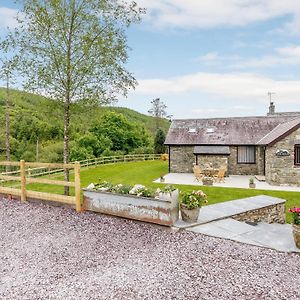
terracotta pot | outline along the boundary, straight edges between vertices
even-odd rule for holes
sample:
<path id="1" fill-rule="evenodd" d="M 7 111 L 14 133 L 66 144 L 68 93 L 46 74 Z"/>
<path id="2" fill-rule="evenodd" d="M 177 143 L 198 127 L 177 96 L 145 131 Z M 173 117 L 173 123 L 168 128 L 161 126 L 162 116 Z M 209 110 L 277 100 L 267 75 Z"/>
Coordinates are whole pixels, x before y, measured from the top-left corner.
<path id="1" fill-rule="evenodd" d="M 296 247 L 300 248 L 300 225 L 293 224 L 293 234 L 296 246 Z"/>
<path id="2" fill-rule="evenodd" d="M 182 204 L 180 206 L 181 212 L 181 216 L 183 221 L 190 223 L 194 223 L 197 222 L 199 215 L 200 211 L 200 207 L 193 209 L 187 209 L 186 205 Z"/>

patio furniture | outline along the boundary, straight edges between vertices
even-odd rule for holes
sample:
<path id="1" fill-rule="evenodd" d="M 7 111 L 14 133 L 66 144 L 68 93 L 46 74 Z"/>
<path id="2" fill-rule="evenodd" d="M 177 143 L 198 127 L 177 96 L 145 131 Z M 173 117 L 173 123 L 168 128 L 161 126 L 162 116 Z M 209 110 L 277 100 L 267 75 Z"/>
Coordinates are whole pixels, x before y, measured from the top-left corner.
<path id="1" fill-rule="evenodd" d="M 219 169 L 218 173 L 213 176 L 215 182 L 225 182 L 225 177 L 226 169 L 224 168 L 220 168 L 222 169 Z"/>
<path id="2" fill-rule="evenodd" d="M 219 169 L 209 168 L 206 169 L 203 169 L 202 172 L 205 177 L 209 177 L 213 178 L 217 173 L 218 175 Z"/>
<path id="3" fill-rule="evenodd" d="M 195 181 L 196 180 L 199 182 L 201 182 L 204 176 L 202 173 L 202 172 L 199 166 L 197 165 L 196 164 L 193 168 L 193 172 L 195 177 Z"/>

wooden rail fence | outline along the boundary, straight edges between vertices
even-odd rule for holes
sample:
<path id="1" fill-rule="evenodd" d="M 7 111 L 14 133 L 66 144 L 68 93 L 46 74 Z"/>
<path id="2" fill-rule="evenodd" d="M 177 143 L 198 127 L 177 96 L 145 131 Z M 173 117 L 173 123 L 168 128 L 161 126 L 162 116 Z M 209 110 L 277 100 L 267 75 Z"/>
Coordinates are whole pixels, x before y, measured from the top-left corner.
<path id="1" fill-rule="evenodd" d="M 75 205 L 77 213 L 81 211 L 81 201 L 80 194 L 81 190 L 80 177 L 80 163 L 76 162 L 71 164 L 51 164 L 47 163 L 25 162 L 23 159 L 19 162 L 12 162 L 4 161 L 0 162 L 0 166 L 12 166 L 20 168 L 18 172 L 19 176 L 14 176 L 1 173 L 0 179 L 4 181 L 20 181 L 21 185 L 20 189 L 8 187 L 4 187 L 0 186 L 0 193 L 9 195 L 20 196 L 21 201 L 26 201 L 27 196 L 29 198 L 59 202 L 68 204 Z M 64 169 L 74 170 L 74 182 L 68 181 L 53 180 L 41 178 L 33 178 L 28 176 L 28 168 L 36 168 L 55 169 L 66 170 Z M 75 188 L 75 196 L 68 196 L 27 190 L 25 185 L 29 183 L 39 183 L 44 184 L 66 186 Z"/>
<path id="2" fill-rule="evenodd" d="M 78 161 L 81 167 L 87 167 L 96 166 L 104 164 L 112 164 L 120 162 L 140 161 L 151 160 L 157 160 L 161 159 L 161 154 L 136 154 L 134 155 L 108 156 L 104 157 L 85 159 L 87 160 Z M 60 173 L 64 171 L 63 167 L 53 169 L 46 167 L 50 164 L 32 163 L 30 164 L 34 167 L 26 169 L 27 177 L 36 177 L 53 174 Z M 2 172 L 1 175 L 19 175 L 21 170 L 15 170 L 8 172 Z M 37 165 L 42 165 L 38 168 Z"/>

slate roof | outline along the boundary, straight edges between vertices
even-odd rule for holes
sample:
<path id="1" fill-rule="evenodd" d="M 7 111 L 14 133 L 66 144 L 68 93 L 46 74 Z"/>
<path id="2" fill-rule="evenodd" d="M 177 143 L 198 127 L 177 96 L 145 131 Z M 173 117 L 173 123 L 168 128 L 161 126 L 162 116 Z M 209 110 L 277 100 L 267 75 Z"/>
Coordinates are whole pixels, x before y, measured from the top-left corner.
<path id="1" fill-rule="evenodd" d="M 282 123 L 277 126 L 269 133 L 259 141 L 256 143 L 259 145 L 267 145 L 271 144 L 275 141 L 279 140 L 291 131 L 296 130 L 294 129 L 300 128 L 300 118 L 296 118 L 296 119 L 283 123 Z"/>
<path id="2" fill-rule="evenodd" d="M 195 146 L 194 149 L 194 154 L 217 154 L 228 155 L 230 154 L 230 150 L 229 146 Z"/>
<path id="3" fill-rule="evenodd" d="M 209 119 L 197 119 L 175 120 L 172 123 L 166 138 L 165 144 L 168 145 L 254 145 L 259 143 L 259 145 L 267 144 L 274 137 L 275 139 L 285 131 L 289 131 L 297 122 L 300 123 L 300 114 L 298 118 L 284 115 L 282 116 L 250 117 L 219 118 Z M 268 138 L 266 137 L 272 135 Z"/>

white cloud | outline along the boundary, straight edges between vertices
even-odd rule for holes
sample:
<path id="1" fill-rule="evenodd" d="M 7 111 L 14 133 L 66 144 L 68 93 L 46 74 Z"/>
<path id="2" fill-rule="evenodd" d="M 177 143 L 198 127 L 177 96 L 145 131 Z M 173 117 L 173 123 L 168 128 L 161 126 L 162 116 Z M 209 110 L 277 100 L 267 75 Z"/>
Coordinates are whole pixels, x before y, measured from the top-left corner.
<path id="1" fill-rule="evenodd" d="M 216 52 L 210 52 L 206 54 L 198 57 L 197 60 L 197 61 L 204 62 L 213 62 L 219 59 L 219 54 Z"/>
<path id="2" fill-rule="evenodd" d="M 231 66 L 238 69 L 249 68 L 272 67 L 280 65 L 299 65 L 300 63 L 300 48 L 299 44 L 294 46 L 289 46 L 275 49 L 275 55 L 270 55 L 264 56 L 260 58 L 257 58 L 246 60 L 241 61 Z"/>
<path id="3" fill-rule="evenodd" d="M 137 0 L 141 6 L 148 8 L 148 13 L 147 20 L 151 22 L 153 26 L 162 27 L 197 28 L 208 28 L 226 26 L 242 26 L 256 22 L 269 20 L 278 17 L 287 16 L 291 16 L 291 21 L 287 24 L 285 29 L 291 31 L 298 31 L 300 22 L 300 1 L 296 0 L 207 0 Z"/>
<path id="4" fill-rule="evenodd" d="M 0 29 L 3 28 L 8 28 L 6 27 L 12 28 L 16 27 L 18 24 L 16 19 L 18 12 L 17 10 L 6 7 L 0 7 Z"/>
<path id="5" fill-rule="evenodd" d="M 300 87 L 300 81 L 282 80 L 276 80 L 255 74 L 243 73 L 196 73 L 183 76 L 166 79 L 154 79 L 140 80 L 137 88 L 136 93 L 142 95 L 152 95 L 154 90 L 158 94 L 164 96 L 168 95 L 170 97 L 175 94 L 181 94 L 184 96 L 192 92 L 203 93 L 223 99 L 235 100 L 239 103 L 247 102 L 251 104 L 252 101 L 266 101 L 268 91 L 276 92 L 277 103 L 299 103 Z"/>

